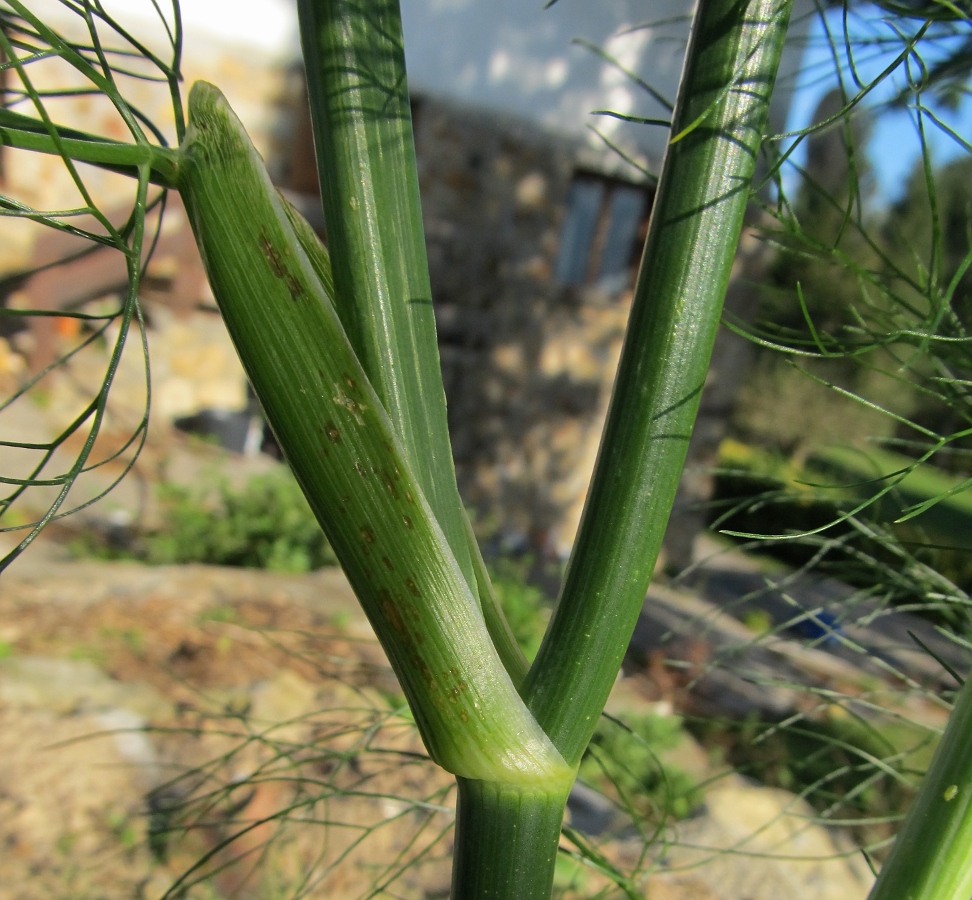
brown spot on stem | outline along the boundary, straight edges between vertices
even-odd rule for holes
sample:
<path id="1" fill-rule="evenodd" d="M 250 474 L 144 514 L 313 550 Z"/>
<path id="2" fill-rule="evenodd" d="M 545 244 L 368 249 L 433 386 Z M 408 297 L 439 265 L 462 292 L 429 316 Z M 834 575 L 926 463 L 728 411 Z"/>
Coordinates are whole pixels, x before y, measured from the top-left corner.
<path id="1" fill-rule="evenodd" d="M 404 581 L 405 586 L 414 597 L 419 598 L 422 596 L 420 591 L 415 581 L 412 577 L 407 577 Z"/>
<path id="2" fill-rule="evenodd" d="M 413 527 L 413 523 L 410 517 L 405 514 L 402 518 L 404 524 L 406 528 L 411 530 Z"/>
<path id="3" fill-rule="evenodd" d="M 399 633 L 404 633 L 405 626 L 399 612 L 391 600 L 386 598 L 382 603 L 382 609 L 389 622 L 395 631 Z"/>
<path id="4" fill-rule="evenodd" d="M 394 571 L 394 566 L 391 560 L 386 556 L 382 556 L 382 562 L 389 571 Z"/>
<path id="5" fill-rule="evenodd" d="M 281 254 L 274 246 L 268 234 L 265 229 L 261 229 L 259 240 L 259 246 L 274 276 L 284 281 L 293 300 L 298 300 L 304 293 L 303 287 L 299 281 L 287 268 L 281 258 Z M 285 247 L 284 256 L 289 251 Z"/>
<path id="6" fill-rule="evenodd" d="M 303 287 L 297 278 L 293 275 L 289 273 L 283 278 L 293 301 L 297 301 L 303 297 L 304 293 Z"/>
<path id="7" fill-rule="evenodd" d="M 333 422 L 329 422 L 325 427 L 325 432 L 328 438 L 332 443 L 336 444 L 341 442 L 341 435 L 339 429 L 335 426 Z"/>
<path id="8" fill-rule="evenodd" d="M 374 543 L 375 539 L 375 536 L 372 530 L 369 526 L 362 526 L 360 530 L 361 537 L 364 542 L 369 545 Z"/>
<path id="9" fill-rule="evenodd" d="M 286 273 L 277 251 L 274 247 L 265 229 L 261 228 L 259 243 L 261 251 L 268 263 L 275 277 L 284 277 Z"/>
<path id="10" fill-rule="evenodd" d="M 385 486 L 391 495 L 397 499 L 398 494 L 397 489 L 392 479 L 388 474 L 389 473 L 382 471 L 382 478 Z"/>

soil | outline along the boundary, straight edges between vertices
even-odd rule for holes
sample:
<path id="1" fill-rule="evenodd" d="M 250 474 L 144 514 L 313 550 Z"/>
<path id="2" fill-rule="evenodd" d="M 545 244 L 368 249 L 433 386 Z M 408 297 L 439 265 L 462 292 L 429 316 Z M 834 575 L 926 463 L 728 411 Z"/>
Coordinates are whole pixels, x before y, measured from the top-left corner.
<path id="1" fill-rule="evenodd" d="M 201 566 L 153 569 L 135 565 L 28 561 L 6 575 L 0 605 L 0 634 L 6 658 L 0 664 L 0 843 L 7 861 L 0 868 L 0 897 L 11 900 L 39 898 L 228 897 L 357 897 L 387 882 L 399 897 L 421 897 L 448 893 L 452 780 L 429 761 L 402 707 L 396 681 L 338 571 L 303 578 Z"/>
<path id="2" fill-rule="evenodd" d="M 71 561 L 51 542 L 34 548 L 3 576 L 0 609 L 0 900 L 163 898 L 448 898 L 455 798 L 452 778 L 429 762 L 384 656 L 340 571 L 330 569 L 302 577 L 206 566 L 166 567 Z M 654 900 L 735 900 L 742 885 L 754 900 L 779 896 L 863 900 L 871 878 L 859 866 L 837 858 L 848 849 L 834 833 L 811 822 L 811 811 L 786 792 L 768 790 L 734 777 L 720 780 L 703 809 L 644 854 L 644 842 L 633 833 L 601 841 L 597 851 L 620 870 L 654 869 L 638 888 Z M 609 706 L 614 713 L 672 710 L 645 675 L 620 681 Z M 609 884 L 604 877 L 562 855 L 558 869 L 559 898 L 592 897 Z M 691 743 L 679 749 L 680 762 L 701 779 L 709 775 L 707 754 Z M 745 846 L 746 854 L 726 854 L 723 847 Z M 699 866 L 700 853 L 718 864 Z"/>

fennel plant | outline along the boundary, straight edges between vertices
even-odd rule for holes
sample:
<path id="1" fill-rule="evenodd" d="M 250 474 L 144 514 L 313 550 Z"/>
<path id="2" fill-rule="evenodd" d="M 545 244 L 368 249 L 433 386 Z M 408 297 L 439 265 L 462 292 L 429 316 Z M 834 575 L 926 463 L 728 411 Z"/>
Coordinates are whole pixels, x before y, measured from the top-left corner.
<path id="1" fill-rule="evenodd" d="M 33 115 L 7 109 L 0 114 L 0 134 L 9 145 L 130 174 L 139 186 L 133 213 L 120 229 L 101 215 L 95 241 L 115 246 L 128 260 L 130 279 L 115 364 L 130 324 L 136 320 L 150 184 L 180 192 L 217 300 L 254 389 L 293 471 L 395 669 L 430 757 L 457 778 L 459 792 L 453 883 L 454 898 L 549 898 L 567 796 L 621 664 L 651 579 L 695 420 L 752 184 L 792 0 L 700 0 L 696 10 L 615 388 L 589 495 L 554 616 L 533 665 L 526 664 L 501 613 L 457 491 L 448 436 L 423 236 L 397 0 L 299 0 L 300 25 L 328 237 L 327 248 L 274 187 L 242 126 L 216 86 L 195 84 L 184 121 L 178 82 L 181 37 L 176 10 L 172 63 L 150 56 L 171 88 L 180 147 L 168 149 L 117 91 L 95 24 L 113 22 L 96 2 L 66 0 L 91 27 L 92 47 L 81 49 L 63 39 L 19 0 L 11 0 L 2 38 L 7 67 L 20 77 Z M 916 809 L 872 896 L 882 899 L 967 900 L 972 869 L 963 858 L 972 839 L 972 781 L 966 750 L 972 695 L 964 690 Z M 20 59 L 43 44 L 114 101 L 131 134 L 131 142 L 108 141 L 52 122 Z M 17 552 L 62 508 L 74 479 L 84 469 L 103 414 L 113 372 L 71 433 L 90 427 L 72 471 L 45 482 L 61 490 Z M 29 478 L 14 483 L 14 499 L 41 478 L 53 446 Z M 70 218 L 48 215 L 49 225 L 71 229 Z M 100 216 L 87 197 L 82 211 Z"/>

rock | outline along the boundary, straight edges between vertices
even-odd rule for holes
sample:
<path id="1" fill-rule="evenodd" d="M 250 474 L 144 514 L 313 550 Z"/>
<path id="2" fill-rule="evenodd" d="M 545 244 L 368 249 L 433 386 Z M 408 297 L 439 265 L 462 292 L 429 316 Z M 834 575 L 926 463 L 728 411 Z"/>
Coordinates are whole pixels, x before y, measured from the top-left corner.
<path id="1" fill-rule="evenodd" d="M 106 734 L 106 729 L 140 722 L 133 714 L 120 710 L 62 716 L 50 710 L 23 707 L 0 709 L 0 846 L 4 847 L 0 878 L 0 900 L 46 900 L 65 897 L 94 897 L 117 900 L 143 896 L 141 885 L 156 874 L 160 884 L 171 885 L 172 878 L 158 871 L 144 840 L 143 796 L 147 788 L 144 767 L 133 765 L 132 750 L 136 757 L 145 753 L 148 741 L 133 734 Z"/>
<path id="2" fill-rule="evenodd" d="M 113 709 L 127 712 L 139 721 L 167 719 L 171 714 L 171 708 L 161 696 L 145 685 L 123 684 L 108 677 L 89 661 L 28 656 L 14 657 L 0 661 L 0 704 L 12 709 L 27 710 L 43 710 L 60 715 L 95 712 Z"/>
<path id="3" fill-rule="evenodd" d="M 707 794 L 704 814 L 678 824 L 663 860 L 666 867 L 676 872 L 692 867 L 692 877 L 706 886 L 714 900 L 816 900 L 864 900 L 874 880 L 863 858 L 835 831 L 816 823 L 816 813 L 805 801 L 785 791 L 763 787 L 731 774 Z"/>
<path id="4" fill-rule="evenodd" d="M 318 708 L 316 688 L 295 672 L 285 669 L 268 681 L 258 684 L 251 692 L 251 703 L 248 715 L 255 728 L 266 729 L 264 733 L 274 741 L 297 740 L 302 732 L 307 730 L 307 717 Z"/>

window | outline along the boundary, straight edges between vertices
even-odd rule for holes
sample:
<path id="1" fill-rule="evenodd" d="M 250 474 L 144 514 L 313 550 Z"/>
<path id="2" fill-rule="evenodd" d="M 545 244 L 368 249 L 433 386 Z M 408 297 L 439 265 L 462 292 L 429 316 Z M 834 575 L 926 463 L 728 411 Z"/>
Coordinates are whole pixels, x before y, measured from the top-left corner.
<path id="1" fill-rule="evenodd" d="M 651 195 L 646 187 L 590 173 L 578 173 L 571 184 L 555 268 L 555 277 L 562 284 L 575 286 L 595 285 L 611 291 L 622 291 L 628 286 L 640 251 L 644 228 L 650 208 Z"/>

